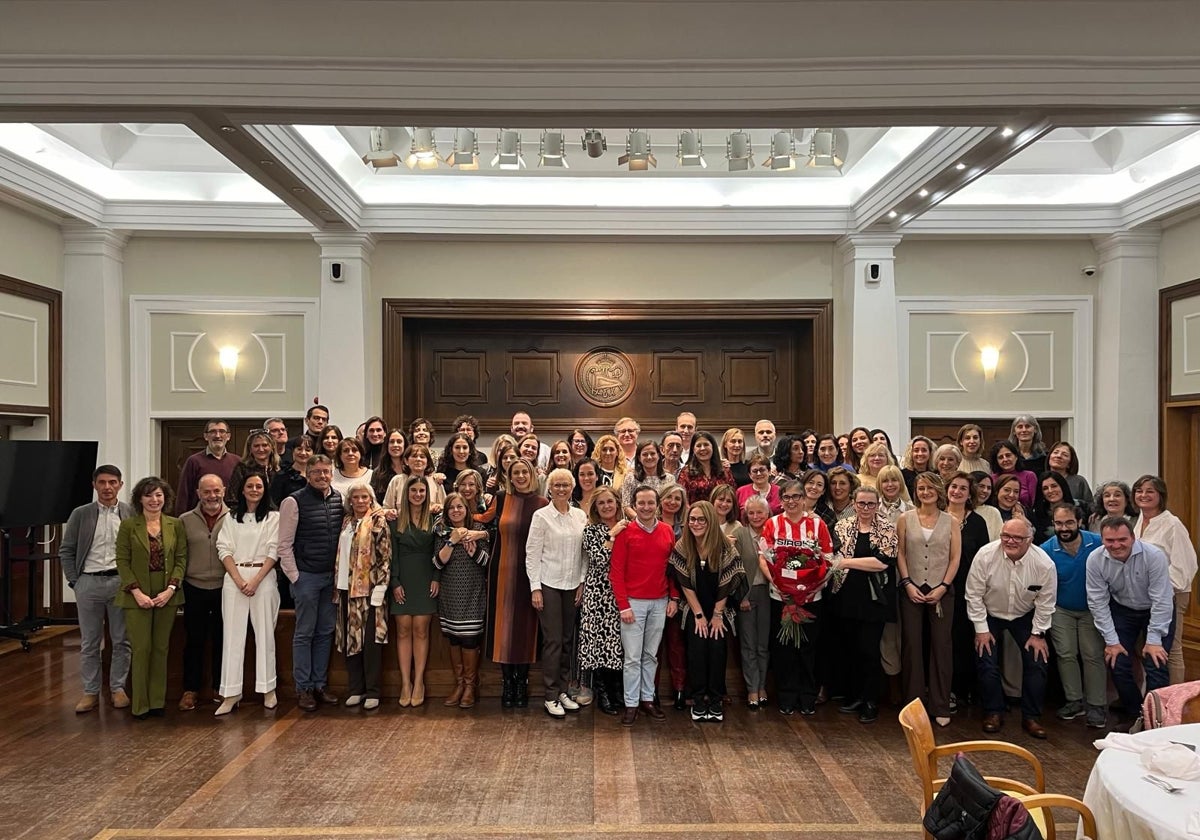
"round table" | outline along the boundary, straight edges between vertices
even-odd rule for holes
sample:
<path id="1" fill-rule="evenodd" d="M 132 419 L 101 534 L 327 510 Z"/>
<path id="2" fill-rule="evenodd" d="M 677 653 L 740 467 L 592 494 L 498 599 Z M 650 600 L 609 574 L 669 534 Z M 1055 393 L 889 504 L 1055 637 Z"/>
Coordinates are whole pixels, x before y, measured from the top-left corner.
<path id="1" fill-rule="evenodd" d="M 1169 794 L 1142 778 L 1150 771 L 1145 768 L 1138 753 L 1116 748 L 1105 748 L 1098 757 L 1088 780 L 1083 800 L 1095 814 L 1099 839 L 1160 840 L 1194 840 L 1198 835 L 1189 835 L 1186 828 L 1189 816 L 1200 810 L 1200 780 L 1184 781 L 1155 774 L 1183 790 L 1178 793 Z M 1145 747 L 1173 742 L 1195 745 L 1200 751 L 1200 724 L 1187 724 L 1143 732 L 1133 737 Z"/>

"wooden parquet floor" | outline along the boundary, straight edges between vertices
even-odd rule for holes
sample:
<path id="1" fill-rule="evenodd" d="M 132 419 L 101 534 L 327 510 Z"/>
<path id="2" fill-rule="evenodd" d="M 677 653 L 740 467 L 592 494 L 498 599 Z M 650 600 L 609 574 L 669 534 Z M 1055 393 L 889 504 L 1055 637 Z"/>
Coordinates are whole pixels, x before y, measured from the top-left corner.
<path id="1" fill-rule="evenodd" d="M 526 710 L 502 710 L 493 698 L 469 712 L 443 708 L 438 697 L 419 709 L 400 709 L 393 699 L 374 712 L 338 708 L 305 715 L 286 697 L 274 712 L 246 702 L 230 717 L 214 719 L 212 706 L 183 714 L 170 703 L 165 718 L 139 721 L 109 706 L 83 716 L 72 712 L 79 693 L 77 634 L 40 641 L 31 652 L 0 655 L 0 838 L 339 838 L 598 838 L 849 837 L 871 840 L 917 839 L 920 796 L 902 734 L 889 708 L 875 725 L 865 726 L 827 704 L 812 718 L 732 707 L 723 724 L 697 724 L 669 708 L 665 724 L 641 720 L 630 730 L 591 708 L 556 722 L 535 705 Z M 1045 765 L 1048 789 L 1080 796 L 1095 756 L 1092 730 L 1046 717 L 1051 739 L 1040 743 L 1023 735 L 1013 714 L 1003 734 L 1033 750 Z M 980 738 L 978 711 L 961 716 L 937 736 L 941 742 Z M 1019 766 L 999 756 L 981 763 L 991 772 L 1026 778 Z"/>

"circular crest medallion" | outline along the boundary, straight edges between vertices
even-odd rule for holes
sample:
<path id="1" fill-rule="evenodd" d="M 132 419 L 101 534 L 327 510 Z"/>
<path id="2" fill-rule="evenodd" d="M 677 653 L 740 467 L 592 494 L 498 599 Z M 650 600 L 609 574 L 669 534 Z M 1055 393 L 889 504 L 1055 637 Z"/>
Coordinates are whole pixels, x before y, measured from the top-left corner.
<path id="1" fill-rule="evenodd" d="M 604 408 L 616 406 L 626 400 L 634 389 L 634 369 L 631 360 L 623 353 L 611 347 L 598 347 L 585 354 L 576 365 L 576 386 L 582 396 L 593 405 Z"/>

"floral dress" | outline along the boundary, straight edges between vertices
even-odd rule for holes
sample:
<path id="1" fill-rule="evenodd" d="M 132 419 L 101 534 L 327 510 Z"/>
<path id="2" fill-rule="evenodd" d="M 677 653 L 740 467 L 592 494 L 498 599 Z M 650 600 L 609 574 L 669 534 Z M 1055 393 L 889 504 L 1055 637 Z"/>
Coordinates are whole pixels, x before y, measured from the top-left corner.
<path id="1" fill-rule="evenodd" d="M 623 665 L 623 650 L 620 633 L 620 618 L 610 580 L 611 550 L 605 546 L 608 536 L 608 527 L 602 524 L 590 524 L 584 528 L 583 549 L 588 563 L 580 612 L 579 649 L 580 668 L 585 671 L 600 668 L 621 669 Z"/>

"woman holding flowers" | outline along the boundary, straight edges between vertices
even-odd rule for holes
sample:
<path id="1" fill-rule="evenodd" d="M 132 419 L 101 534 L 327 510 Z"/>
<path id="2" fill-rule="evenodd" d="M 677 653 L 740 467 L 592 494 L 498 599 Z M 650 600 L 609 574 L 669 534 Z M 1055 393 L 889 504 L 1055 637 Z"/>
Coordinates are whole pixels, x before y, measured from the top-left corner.
<path id="1" fill-rule="evenodd" d="M 784 512 L 768 520 L 763 527 L 760 566 L 765 578 L 770 581 L 772 642 L 771 665 L 775 675 L 781 714 L 790 715 L 799 707 L 802 714 L 814 715 L 817 696 L 816 647 L 821 609 L 821 591 L 826 579 L 833 550 L 830 534 L 822 518 L 806 510 L 804 485 L 798 480 L 789 480 L 780 488 Z"/>

